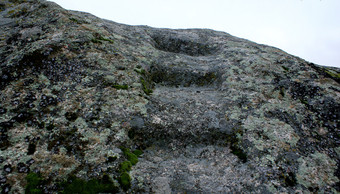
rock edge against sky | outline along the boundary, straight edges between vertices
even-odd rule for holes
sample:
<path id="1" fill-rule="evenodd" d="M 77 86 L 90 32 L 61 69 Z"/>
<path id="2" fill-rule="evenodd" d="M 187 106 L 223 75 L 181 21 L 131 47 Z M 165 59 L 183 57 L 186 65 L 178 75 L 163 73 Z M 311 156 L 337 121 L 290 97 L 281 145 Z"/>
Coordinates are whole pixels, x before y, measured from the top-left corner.
<path id="1" fill-rule="evenodd" d="M 340 168 L 339 127 L 340 69 L 316 65 L 272 47 L 261 45 L 220 32 L 202 29 L 177 30 L 152 28 L 145 26 L 129 26 L 98 18 L 90 14 L 65 10 L 53 3 L 46 1 L 32 1 L 7 0 L 0 3 L 0 150 L 0 184 L 4 193 L 120 193 L 129 192 L 151 193 L 213 193 L 230 192 L 277 193 L 314 192 L 337 193 L 340 188 L 339 182 Z"/>

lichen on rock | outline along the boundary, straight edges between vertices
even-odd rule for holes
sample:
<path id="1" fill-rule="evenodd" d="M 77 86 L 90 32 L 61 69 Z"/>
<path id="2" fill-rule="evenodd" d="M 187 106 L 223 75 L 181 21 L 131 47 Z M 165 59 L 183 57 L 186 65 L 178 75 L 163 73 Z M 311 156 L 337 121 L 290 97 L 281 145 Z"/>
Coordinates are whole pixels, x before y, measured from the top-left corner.
<path id="1" fill-rule="evenodd" d="M 129 26 L 98 18 L 88 13 L 68 11 L 53 3 L 43 0 L 5 0 L 0 3 L 0 185 L 2 193 L 78 193 L 87 191 L 91 193 L 153 193 L 306 193 L 310 192 L 331 193 L 339 192 L 340 160 L 339 136 L 340 100 L 339 69 L 317 65 L 286 53 L 279 49 L 238 38 L 226 33 L 205 29 L 158 29 L 145 26 Z"/>
<path id="2" fill-rule="evenodd" d="M 333 185 L 338 182 L 339 182 L 339 178 L 335 176 L 334 175 L 335 171 L 337 167 L 336 162 L 323 153 L 315 152 L 317 153 L 312 154 L 308 157 L 303 157 L 299 158 L 298 162 L 300 163 L 297 175 L 297 179 L 299 183 L 303 185 L 307 188 L 312 188 L 312 189 L 324 187 L 326 185 Z"/>

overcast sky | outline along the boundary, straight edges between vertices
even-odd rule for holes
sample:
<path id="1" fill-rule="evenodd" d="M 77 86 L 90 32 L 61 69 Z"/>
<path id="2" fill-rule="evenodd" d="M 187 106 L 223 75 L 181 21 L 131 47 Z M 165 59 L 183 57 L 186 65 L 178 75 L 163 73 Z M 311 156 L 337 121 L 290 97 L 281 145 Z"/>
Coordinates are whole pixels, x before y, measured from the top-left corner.
<path id="1" fill-rule="evenodd" d="M 232 35 L 250 40 L 259 43 L 277 47 L 289 53 L 300 57 L 311 62 L 322 65 L 340 67 L 340 0 L 52 0 L 67 9 L 83 11 L 91 13 L 99 17 L 111 20 L 120 23 L 132 25 L 147 25 L 152 27 L 171 28 L 207 28 L 226 32 Z"/>

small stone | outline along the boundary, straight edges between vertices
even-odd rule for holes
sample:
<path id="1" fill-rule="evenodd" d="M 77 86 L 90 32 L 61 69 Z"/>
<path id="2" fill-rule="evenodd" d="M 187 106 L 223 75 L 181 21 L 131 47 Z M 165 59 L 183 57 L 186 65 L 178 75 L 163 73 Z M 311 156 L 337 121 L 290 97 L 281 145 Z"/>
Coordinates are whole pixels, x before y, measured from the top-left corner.
<path id="1" fill-rule="evenodd" d="M 18 172 L 21 173 L 25 173 L 29 172 L 29 168 L 25 165 L 27 164 L 25 164 L 21 162 L 22 163 L 18 163 L 17 168 Z"/>
<path id="2" fill-rule="evenodd" d="M 5 114 L 7 111 L 8 110 L 4 108 L 0 108 L 0 115 L 3 114 Z"/>
<path id="3" fill-rule="evenodd" d="M 12 172 L 12 168 L 11 165 L 8 164 L 3 167 L 5 168 L 3 168 L 6 173 L 11 173 Z"/>
<path id="4" fill-rule="evenodd" d="M 26 164 L 30 166 L 31 165 L 36 161 L 33 159 L 31 159 L 27 161 Z"/>
<path id="5" fill-rule="evenodd" d="M 0 175 L 0 184 L 6 183 L 7 179 L 4 175 Z"/>
<path id="6" fill-rule="evenodd" d="M 12 187 L 8 184 L 7 184 L 3 186 L 2 189 L 2 194 L 6 194 L 10 192 L 11 188 Z"/>

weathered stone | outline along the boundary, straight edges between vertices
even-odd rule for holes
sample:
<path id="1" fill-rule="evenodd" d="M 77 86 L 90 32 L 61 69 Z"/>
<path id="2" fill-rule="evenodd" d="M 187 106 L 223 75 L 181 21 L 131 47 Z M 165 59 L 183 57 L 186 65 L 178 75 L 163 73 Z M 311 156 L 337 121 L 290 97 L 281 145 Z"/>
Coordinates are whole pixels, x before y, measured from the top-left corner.
<path id="1" fill-rule="evenodd" d="M 335 193 L 340 191 L 339 129 L 340 101 L 339 69 L 316 65 L 272 47 L 258 44 L 220 32 L 204 29 L 175 30 L 171 29 L 157 29 L 145 26 L 129 26 L 98 18 L 90 14 L 65 10 L 54 3 L 42 0 L 5 0 L 0 3 L 0 166 L 2 192 L 23 193 L 32 190 L 48 193 L 82 191 L 70 179 L 88 186 L 94 191 L 105 193 L 125 192 L 138 193 L 283 193 L 309 192 Z M 131 163 L 128 169 L 122 167 L 127 163 Z M 35 178 L 35 183 L 26 182 Z"/>

